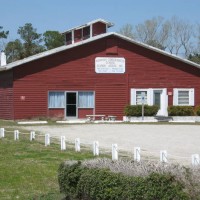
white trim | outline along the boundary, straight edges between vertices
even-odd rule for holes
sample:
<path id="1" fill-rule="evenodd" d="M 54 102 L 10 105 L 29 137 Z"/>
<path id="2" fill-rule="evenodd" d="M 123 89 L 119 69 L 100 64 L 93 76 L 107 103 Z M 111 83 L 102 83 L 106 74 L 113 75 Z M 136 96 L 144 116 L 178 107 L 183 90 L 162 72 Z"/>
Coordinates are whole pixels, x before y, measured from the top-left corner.
<path id="1" fill-rule="evenodd" d="M 70 45 L 66 45 L 50 50 L 34 55 L 12 63 L 6 65 L 1 67 L 0 70 L 1 71 L 9 70 L 20 65 L 31 62 L 32 61 L 52 55 L 66 50 L 92 42 L 98 40 L 112 35 L 120 38 L 129 42 L 143 47 L 150 50 L 177 60 L 195 67 L 199 69 L 200 69 L 200 65 L 196 63 L 190 61 L 169 53 L 167 52 L 148 45 L 134 40 L 130 38 L 124 36 L 120 34 L 112 32 L 108 33 L 106 33 L 95 36 L 91 37 L 93 38 L 88 38 L 87 40 L 83 40 Z"/>
<path id="2" fill-rule="evenodd" d="M 136 92 L 139 91 L 146 91 L 147 93 L 147 105 L 154 105 L 154 91 L 160 91 L 161 99 L 160 98 L 161 103 L 160 108 L 157 114 L 158 115 L 168 116 L 167 108 L 168 106 L 168 100 L 167 89 L 165 88 L 131 88 L 131 94 L 130 98 L 131 98 L 130 102 L 132 102 L 129 104 L 133 105 L 137 105 L 136 102 Z"/>
<path id="3" fill-rule="evenodd" d="M 195 104 L 194 100 L 195 98 L 194 99 L 195 95 L 195 91 L 194 88 L 174 88 L 173 91 L 173 105 L 176 106 L 194 106 Z M 178 92 L 181 91 L 188 91 L 189 93 L 189 103 L 188 105 L 184 104 L 179 104 L 178 101 Z"/>
<path id="4" fill-rule="evenodd" d="M 91 21 L 83 25 L 74 27 L 74 28 L 69 29 L 61 33 L 64 34 L 70 32 L 73 30 L 76 30 L 81 29 L 85 27 L 90 26 L 92 24 L 99 22 L 101 22 L 107 25 L 109 27 L 107 28 L 114 26 L 114 23 L 112 23 L 108 21 L 101 19 L 98 19 Z"/>
<path id="5" fill-rule="evenodd" d="M 72 44 L 74 44 L 74 29 L 71 33 L 72 40 Z"/>

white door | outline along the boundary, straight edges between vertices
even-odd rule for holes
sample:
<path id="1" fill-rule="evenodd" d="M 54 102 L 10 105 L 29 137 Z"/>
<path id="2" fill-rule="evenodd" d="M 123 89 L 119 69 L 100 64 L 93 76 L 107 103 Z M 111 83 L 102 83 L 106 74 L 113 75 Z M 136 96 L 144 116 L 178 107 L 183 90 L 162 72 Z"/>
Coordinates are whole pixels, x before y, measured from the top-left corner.
<path id="1" fill-rule="evenodd" d="M 166 89 L 153 89 L 153 105 L 157 105 L 159 108 L 157 115 L 166 116 L 168 115 L 167 111 L 168 101 L 168 97 L 166 93 Z"/>

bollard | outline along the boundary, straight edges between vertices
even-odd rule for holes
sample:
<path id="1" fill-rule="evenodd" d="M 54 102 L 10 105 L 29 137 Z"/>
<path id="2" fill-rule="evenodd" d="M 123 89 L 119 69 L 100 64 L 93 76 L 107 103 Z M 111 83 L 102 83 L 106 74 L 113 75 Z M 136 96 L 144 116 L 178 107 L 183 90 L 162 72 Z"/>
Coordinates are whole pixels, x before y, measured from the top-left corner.
<path id="1" fill-rule="evenodd" d="M 61 150 L 66 150 L 65 136 L 61 136 Z"/>
<path id="2" fill-rule="evenodd" d="M 165 150 L 161 150 L 160 153 L 160 162 L 167 163 L 167 151 Z"/>
<path id="3" fill-rule="evenodd" d="M 18 130 L 14 130 L 14 140 L 19 140 L 19 131 Z"/>
<path id="4" fill-rule="evenodd" d="M 118 145 L 116 144 L 112 144 L 112 160 L 118 160 Z"/>
<path id="5" fill-rule="evenodd" d="M 30 133 L 30 141 L 35 140 L 35 133 L 36 132 L 32 131 Z"/>
<path id="6" fill-rule="evenodd" d="M 0 128 L 0 138 L 4 138 L 5 136 L 5 129 L 4 128 Z"/>
<path id="7" fill-rule="evenodd" d="M 140 147 L 134 147 L 134 161 L 139 162 L 140 162 L 141 158 L 140 154 L 141 150 Z"/>
<path id="8" fill-rule="evenodd" d="M 76 152 L 80 152 L 80 140 L 81 139 L 77 138 L 75 140 L 75 150 Z"/>
<path id="9" fill-rule="evenodd" d="M 198 166 L 200 163 L 200 159 L 199 154 L 193 154 L 192 157 L 192 165 L 194 166 Z"/>
<path id="10" fill-rule="evenodd" d="M 45 146 L 49 146 L 50 144 L 50 134 L 45 134 Z"/>
<path id="11" fill-rule="evenodd" d="M 99 156 L 99 142 L 98 141 L 94 141 L 93 144 L 93 155 L 95 156 Z"/>

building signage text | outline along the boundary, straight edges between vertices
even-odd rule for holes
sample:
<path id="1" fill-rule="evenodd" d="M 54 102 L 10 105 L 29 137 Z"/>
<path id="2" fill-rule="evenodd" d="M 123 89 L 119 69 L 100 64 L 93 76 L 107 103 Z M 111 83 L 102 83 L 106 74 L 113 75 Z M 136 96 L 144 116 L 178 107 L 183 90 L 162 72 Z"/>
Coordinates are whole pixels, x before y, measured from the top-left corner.
<path id="1" fill-rule="evenodd" d="M 98 73 L 125 73 L 125 58 L 113 57 L 97 57 L 95 60 L 95 72 Z"/>

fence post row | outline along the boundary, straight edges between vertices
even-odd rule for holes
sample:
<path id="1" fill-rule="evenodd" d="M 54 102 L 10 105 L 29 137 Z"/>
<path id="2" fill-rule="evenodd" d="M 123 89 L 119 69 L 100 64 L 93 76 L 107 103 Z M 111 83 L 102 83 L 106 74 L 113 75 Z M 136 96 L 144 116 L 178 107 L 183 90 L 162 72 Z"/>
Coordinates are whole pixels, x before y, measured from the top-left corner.
<path id="1" fill-rule="evenodd" d="M 36 132 L 32 131 L 30 133 L 30 141 L 35 140 L 35 133 Z"/>
<path id="2" fill-rule="evenodd" d="M 94 141 L 93 144 L 93 155 L 95 156 L 99 156 L 99 142 L 98 141 Z"/>
<path id="3" fill-rule="evenodd" d="M 80 138 L 76 138 L 75 141 L 75 150 L 76 152 L 80 152 Z"/>
<path id="4" fill-rule="evenodd" d="M 19 131 L 18 130 L 14 130 L 14 140 L 19 140 Z"/>
<path id="5" fill-rule="evenodd" d="M 192 157 L 192 165 L 195 166 L 199 165 L 200 163 L 200 159 L 199 154 L 193 154 Z"/>
<path id="6" fill-rule="evenodd" d="M 161 150 L 160 153 L 160 161 L 164 163 L 167 163 L 167 151 L 165 150 Z"/>
<path id="7" fill-rule="evenodd" d="M 5 136 L 5 129 L 4 128 L 0 128 L 0 138 L 4 138 Z"/>
<path id="8" fill-rule="evenodd" d="M 141 151 L 140 147 L 134 147 L 134 161 L 140 162 L 141 158 L 141 154 L 140 156 Z M 112 160 L 118 160 L 118 145 L 116 144 L 112 144 Z M 191 158 L 192 160 L 192 164 L 193 166 L 197 166 L 200 165 L 200 158 L 199 154 L 192 154 Z M 167 151 L 165 150 L 161 150 L 160 153 L 160 162 L 166 163 L 168 162 L 167 155 Z M 94 141 L 93 144 L 93 155 L 95 156 L 99 156 L 99 143 L 98 141 Z M 66 150 L 66 143 L 65 136 L 61 136 L 61 150 Z M 80 138 L 76 138 L 75 141 L 75 151 L 80 152 Z M 50 134 L 45 134 L 45 146 L 46 146 L 50 145 Z M 14 140 L 19 140 L 19 130 L 14 130 Z M 0 128 L 0 138 L 4 138 L 5 136 L 5 128 Z M 35 138 L 35 131 L 31 131 L 30 134 L 30 141 L 34 140 Z"/>
<path id="9" fill-rule="evenodd" d="M 61 136 L 61 150 L 66 150 L 65 136 Z"/>
<path id="10" fill-rule="evenodd" d="M 118 160 L 118 145 L 116 144 L 112 144 L 112 160 Z"/>
<path id="11" fill-rule="evenodd" d="M 134 161 L 139 162 L 140 162 L 141 158 L 140 154 L 141 150 L 140 147 L 134 147 Z"/>
<path id="12" fill-rule="evenodd" d="M 49 146 L 50 144 L 50 134 L 45 134 L 45 146 Z"/>

